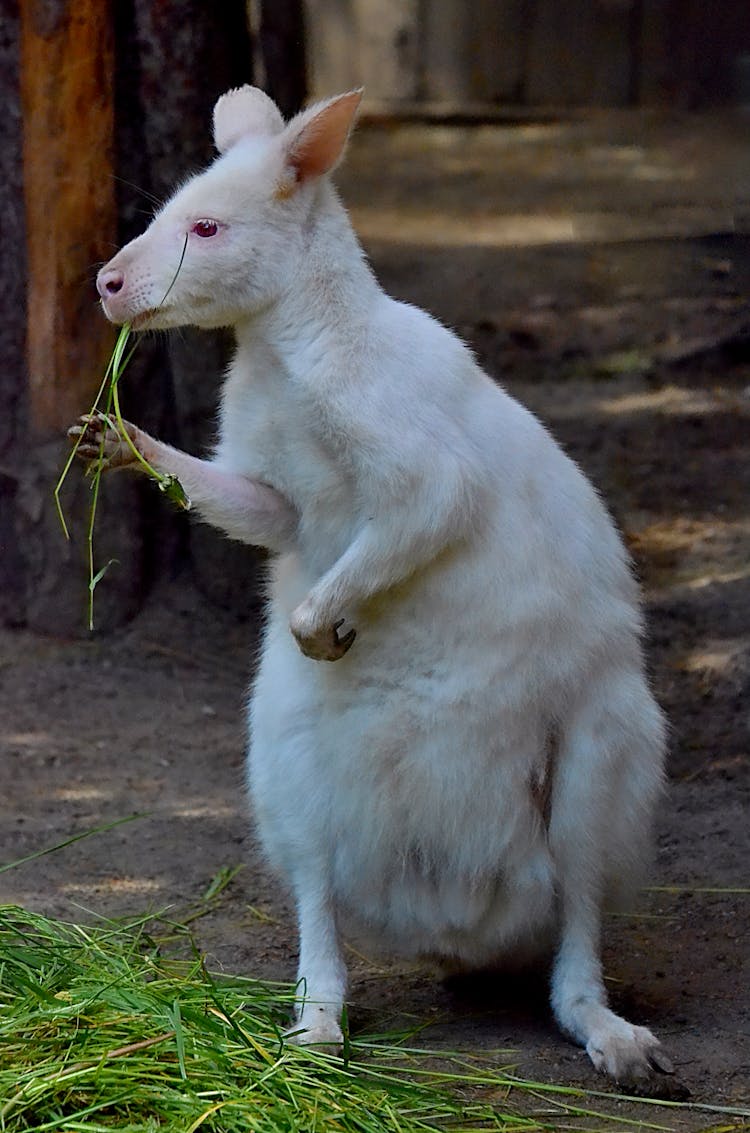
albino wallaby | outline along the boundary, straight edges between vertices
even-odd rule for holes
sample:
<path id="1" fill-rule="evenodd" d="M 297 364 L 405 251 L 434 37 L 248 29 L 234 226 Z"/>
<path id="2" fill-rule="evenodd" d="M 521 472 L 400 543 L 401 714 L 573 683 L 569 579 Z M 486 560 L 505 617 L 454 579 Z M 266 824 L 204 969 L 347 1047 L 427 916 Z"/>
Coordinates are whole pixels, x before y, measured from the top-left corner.
<path id="1" fill-rule="evenodd" d="M 387 297 L 374 279 L 328 176 L 342 157 L 362 93 L 357 90 L 317 104 L 285 124 L 276 105 L 258 89 L 243 87 L 220 98 L 213 113 L 217 160 L 181 187 L 146 229 L 102 269 L 96 282 L 107 318 L 139 328 L 233 326 L 238 344 L 221 395 L 218 444 L 207 461 L 183 454 L 128 426 L 134 444 L 157 470 L 178 476 L 200 516 L 232 537 L 273 551 L 267 621 L 250 710 L 249 785 L 262 847 L 295 893 L 300 936 L 297 1042 L 339 1044 L 346 975 L 339 932 L 349 922 L 406 953 L 443 958 L 449 967 L 480 968 L 554 949 L 551 1002 L 561 1029 L 586 1048 L 595 1066 L 621 1081 L 670 1067 L 654 1035 L 610 1011 L 600 971 L 600 923 L 604 901 L 637 878 L 662 780 L 664 725 L 644 677 L 638 593 L 621 543 L 594 489 L 536 419 L 484 374 L 459 339 L 423 311 Z M 89 459 L 102 439 L 111 466 L 138 467 L 126 445 L 96 416 L 71 430 Z"/>

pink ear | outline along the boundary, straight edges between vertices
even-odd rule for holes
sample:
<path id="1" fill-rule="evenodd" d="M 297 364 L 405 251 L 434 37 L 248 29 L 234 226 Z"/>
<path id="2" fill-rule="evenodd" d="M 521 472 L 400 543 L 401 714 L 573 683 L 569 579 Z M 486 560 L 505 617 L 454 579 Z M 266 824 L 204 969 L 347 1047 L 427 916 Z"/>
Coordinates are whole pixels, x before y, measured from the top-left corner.
<path id="1" fill-rule="evenodd" d="M 333 169 L 342 158 L 362 96 L 362 88 L 339 96 L 301 112 L 286 128 L 290 138 L 288 149 L 288 162 L 294 171 L 297 181 L 302 181 L 325 174 Z"/>

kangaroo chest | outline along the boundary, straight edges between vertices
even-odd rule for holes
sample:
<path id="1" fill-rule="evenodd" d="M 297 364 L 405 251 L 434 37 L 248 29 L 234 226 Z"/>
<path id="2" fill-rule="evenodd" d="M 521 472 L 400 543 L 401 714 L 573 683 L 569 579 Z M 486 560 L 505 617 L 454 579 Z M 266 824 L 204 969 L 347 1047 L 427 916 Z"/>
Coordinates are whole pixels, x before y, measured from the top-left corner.
<path id="1" fill-rule="evenodd" d="M 236 363 L 229 372 L 222 393 L 220 412 L 220 435 L 215 454 L 221 463 L 244 475 L 265 482 L 286 496 L 299 511 L 301 539 L 314 559 L 324 558 L 332 562 L 351 539 L 356 522 L 356 495 L 353 475 L 325 435 L 315 406 L 301 385 L 294 382 L 272 357 L 259 352 L 250 365 Z"/>

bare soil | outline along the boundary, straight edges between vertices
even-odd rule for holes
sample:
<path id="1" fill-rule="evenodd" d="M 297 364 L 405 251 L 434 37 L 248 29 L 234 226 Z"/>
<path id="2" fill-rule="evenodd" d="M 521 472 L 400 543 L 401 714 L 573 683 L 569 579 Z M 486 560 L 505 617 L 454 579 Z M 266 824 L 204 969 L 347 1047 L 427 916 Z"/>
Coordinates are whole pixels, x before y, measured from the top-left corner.
<path id="1" fill-rule="evenodd" d="M 368 247 L 389 288 L 430 306 L 459 328 L 498 378 L 540 415 L 598 485 L 626 536 L 645 590 L 650 665 L 657 693 L 671 720 L 670 788 L 659 816 L 652 884 L 631 914 L 607 919 L 605 955 L 613 1002 L 635 1021 L 649 1025 L 662 1037 L 678 1071 L 664 1089 L 697 1103 L 750 1108 L 750 993 L 747 970 L 750 933 L 748 699 L 750 675 L 750 553 L 749 479 L 750 353 L 743 313 L 750 277 L 750 244 L 739 235 L 683 235 L 639 240 L 491 248 L 435 240 L 382 242 L 375 232 Z M 15 860 L 76 833 L 137 812 L 137 820 L 0 875 L 0 898 L 68 919 L 190 906 L 223 868 L 244 864 L 216 911 L 196 923 L 196 932 L 213 965 L 264 977 L 293 978 L 297 950 L 288 896 L 263 866 L 249 831 L 243 783 L 244 705 L 257 639 L 257 625 L 205 603 L 187 572 L 162 583 L 135 624 L 109 637 L 69 640 L 8 630 L 0 633 L 0 817 L 0 860 Z M 445 985 L 424 969 L 352 952 L 351 1021 L 354 1032 L 428 1024 L 420 1044 L 469 1051 L 541 1081 L 604 1087 L 583 1053 L 558 1034 L 548 1013 L 543 976 Z M 621 1104 L 615 1111 L 631 1129 L 641 1117 L 674 1129 L 745 1127 L 745 1120 L 694 1110 L 653 1111 Z"/>

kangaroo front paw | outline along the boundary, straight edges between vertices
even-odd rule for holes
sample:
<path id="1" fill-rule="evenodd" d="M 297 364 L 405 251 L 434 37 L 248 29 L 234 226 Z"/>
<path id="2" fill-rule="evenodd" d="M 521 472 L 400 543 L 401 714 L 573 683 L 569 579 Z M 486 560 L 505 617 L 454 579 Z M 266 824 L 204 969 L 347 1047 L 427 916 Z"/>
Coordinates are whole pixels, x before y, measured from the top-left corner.
<path id="1" fill-rule="evenodd" d="M 79 417 L 79 422 L 67 431 L 70 442 L 77 445 L 76 455 L 87 463 L 101 458 L 105 467 L 109 469 L 119 468 L 138 463 L 137 458 L 130 445 L 113 427 L 108 417 L 102 413 L 97 412 Z M 126 429 L 134 443 L 137 436 L 137 428 L 126 422 Z"/>
<path id="2" fill-rule="evenodd" d="M 342 635 L 338 632 L 344 621 L 344 618 L 329 626 L 317 627 L 310 615 L 304 603 L 292 615 L 290 627 L 302 653 L 314 660 L 337 661 L 351 648 L 357 632 L 352 628 Z"/>
<path id="3" fill-rule="evenodd" d="M 633 1025 L 611 1013 L 611 1020 L 592 1034 L 586 1044 L 586 1051 L 597 1069 L 607 1074 L 619 1083 L 642 1083 L 651 1077 L 654 1070 L 669 1074 L 673 1073 L 673 1066 L 656 1037 L 646 1028 Z"/>

